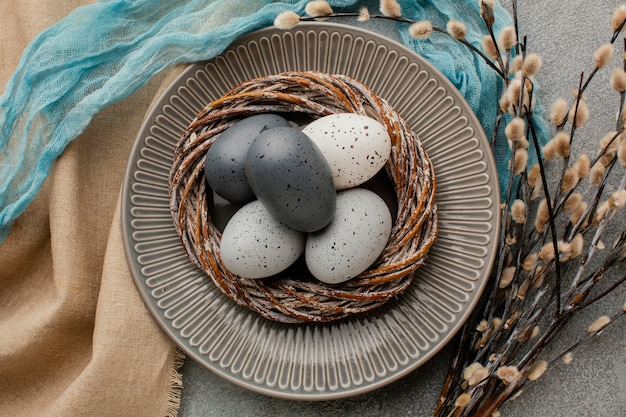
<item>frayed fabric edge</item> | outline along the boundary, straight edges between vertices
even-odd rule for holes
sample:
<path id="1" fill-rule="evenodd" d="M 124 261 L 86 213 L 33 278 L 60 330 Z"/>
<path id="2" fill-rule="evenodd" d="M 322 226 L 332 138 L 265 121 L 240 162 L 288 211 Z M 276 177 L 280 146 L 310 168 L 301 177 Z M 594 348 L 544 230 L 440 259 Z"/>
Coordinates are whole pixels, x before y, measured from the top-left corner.
<path id="1" fill-rule="evenodd" d="M 178 346 L 175 350 L 173 357 L 173 362 L 172 371 L 169 380 L 169 389 L 167 401 L 166 417 L 177 417 L 180 408 L 183 384 L 182 377 L 180 370 L 185 360 L 186 356 L 182 350 Z"/>

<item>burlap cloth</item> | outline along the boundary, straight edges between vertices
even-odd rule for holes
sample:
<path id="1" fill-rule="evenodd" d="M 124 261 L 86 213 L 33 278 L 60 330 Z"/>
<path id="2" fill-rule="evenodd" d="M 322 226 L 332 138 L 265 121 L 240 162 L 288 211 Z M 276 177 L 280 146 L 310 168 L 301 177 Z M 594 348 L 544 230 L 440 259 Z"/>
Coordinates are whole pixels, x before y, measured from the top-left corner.
<path id="1" fill-rule="evenodd" d="M 156 77 L 145 87 L 127 99 L 99 113 L 84 133 L 71 144 L 57 161 L 41 193 L 14 225 L 10 235 L 0 246 L 0 416 L 146 416 L 157 417 L 176 414 L 180 383 L 177 367 L 182 360 L 174 345 L 159 328 L 145 307 L 135 287 L 126 261 L 120 225 L 119 197 L 127 159 L 135 136 L 147 110 L 174 71 Z M 0 85 L 2 90 L 17 64 L 23 49 L 40 32 L 88 0 L 1 0 L 0 5 Z"/>

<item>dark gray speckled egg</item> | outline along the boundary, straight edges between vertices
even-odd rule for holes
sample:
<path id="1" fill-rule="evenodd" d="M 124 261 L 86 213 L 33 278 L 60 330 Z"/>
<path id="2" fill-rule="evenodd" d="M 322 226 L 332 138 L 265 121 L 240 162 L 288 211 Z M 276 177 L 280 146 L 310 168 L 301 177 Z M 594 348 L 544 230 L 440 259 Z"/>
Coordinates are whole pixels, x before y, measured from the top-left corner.
<path id="1" fill-rule="evenodd" d="M 246 158 L 246 175 L 249 183 L 256 196 L 274 217 L 289 227 L 305 232 L 317 231 L 329 224 L 334 215 L 336 204 L 336 194 L 332 171 L 322 152 L 309 137 L 297 129 L 289 127 L 277 127 L 266 130 L 257 136 L 250 146 Z"/>
<path id="2" fill-rule="evenodd" d="M 255 196 L 247 181 L 245 173 L 245 159 L 249 146 L 259 133 L 269 128 L 281 126 L 290 126 L 289 122 L 281 116 L 273 114 L 259 114 L 241 120 L 224 131 L 220 135 L 211 146 L 207 152 L 204 171 L 208 185 L 220 196 L 233 203 L 245 203 L 253 200 Z"/>

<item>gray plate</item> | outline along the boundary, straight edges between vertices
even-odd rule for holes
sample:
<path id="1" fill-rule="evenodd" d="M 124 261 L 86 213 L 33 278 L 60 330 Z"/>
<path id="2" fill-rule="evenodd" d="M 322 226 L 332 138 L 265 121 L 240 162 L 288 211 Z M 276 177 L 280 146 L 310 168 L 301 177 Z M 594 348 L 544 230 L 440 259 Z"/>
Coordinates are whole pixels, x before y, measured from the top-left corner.
<path id="1" fill-rule="evenodd" d="M 226 52 L 210 61 L 191 65 L 172 83 L 147 116 L 131 153 L 123 190 L 122 221 L 128 261 L 138 289 L 157 322 L 188 355 L 226 379 L 254 391 L 273 396 L 300 400 L 324 400 L 355 395 L 383 386 L 418 368 L 451 339 L 476 305 L 494 261 L 499 225 L 499 193 L 495 164 L 487 140 L 476 117 L 453 85 L 425 60 L 403 46 L 379 35 L 350 26 L 330 23 L 301 24 L 289 32 L 268 28 L 238 39 Z M 398 298 L 371 313 L 333 324 L 319 325 L 284 325 L 267 320 L 240 307 L 226 297 L 188 259 L 180 243 L 170 216 L 168 202 L 168 174 L 177 138 L 200 109 L 238 83 L 254 77 L 288 70 L 315 70 L 349 75 L 365 83 L 398 110 L 420 137 L 436 168 L 440 228 L 438 240 L 408 290 Z"/>

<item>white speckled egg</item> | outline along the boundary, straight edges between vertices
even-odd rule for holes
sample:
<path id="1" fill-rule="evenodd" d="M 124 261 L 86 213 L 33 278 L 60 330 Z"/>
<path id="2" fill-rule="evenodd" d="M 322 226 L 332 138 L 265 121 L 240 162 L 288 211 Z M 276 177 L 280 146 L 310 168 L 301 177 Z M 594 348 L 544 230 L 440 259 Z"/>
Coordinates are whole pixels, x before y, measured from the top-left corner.
<path id="1" fill-rule="evenodd" d="M 390 236 L 392 225 L 392 219 L 391 214 L 384 200 L 375 193 L 369 190 L 361 188 L 352 188 L 338 193 L 334 218 L 328 226 L 320 231 L 309 234 L 306 241 L 305 254 L 306 265 L 313 276 L 323 282 L 331 284 L 340 283 L 357 276 L 368 268 L 377 259 L 384 249 Z"/>
<path id="2" fill-rule="evenodd" d="M 234 274 L 244 278 L 264 278 L 277 274 L 292 265 L 304 251 L 306 234 L 291 228 L 281 223 L 272 216 L 260 201 L 256 200 L 247 204 L 237 211 L 225 226 L 220 243 L 220 249 L 222 261 L 225 267 Z"/>
<path id="3" fill-rule="evenodd" d="M 391 139 L 386 129 L 380 122 L 367 116 L 351 113 L 339 113 L 322 117 L 304 127 L 303 132 L 313 140 L 323 153 L 332 170 L 336 189 L 340 190 L 357 186 L 365 182 L 371 178 L 384 166 L 390 155 L 391 147 Z"/>

